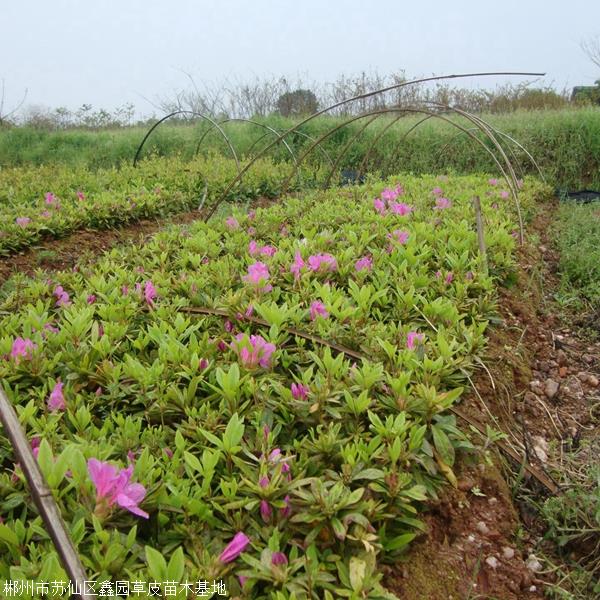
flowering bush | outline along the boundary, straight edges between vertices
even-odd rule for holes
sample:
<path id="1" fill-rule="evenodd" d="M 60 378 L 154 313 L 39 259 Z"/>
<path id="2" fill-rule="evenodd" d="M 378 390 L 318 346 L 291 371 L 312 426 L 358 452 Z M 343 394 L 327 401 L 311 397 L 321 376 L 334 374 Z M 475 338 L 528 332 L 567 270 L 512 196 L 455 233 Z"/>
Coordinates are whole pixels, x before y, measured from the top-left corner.
<path id="1" fill-rule="evenodd" d="M 425 505 L 453 475 L 457 455 L 470 447 L 447 408 L 459 399 L 465 379 L 484 344 L 484 332 L 494 310 L 495 285 L 512 274 L 515 220 L 509 205 L 485 194 L 487 178 L 448 178 L 443 193 L 453 204 L 439 211 L 432 194 L 436 179 L 404 177 L 399 191 L 398 180 L 362 189 L 360 199 L 352 203 L 339 191 L 313 193 L 249 215 L 235 210 L 236 228 L 229 227 L 222 215 L 210 222 L 165 230 L 141 246 L 116 249 L 94 265 L 40 279 L 15 278 L 0 289 L 0 377 L 16 408 L 90 577 L 97 580 L 225 580 L 230 597 L 265 598 L 395 597 L 382 589 L 377 563 L 395 561 L 425 526 L 420 517 Z M 5 438 L 0 438 L 0 452 L 5 468 L 0 477 L 0 578 L 25 579 L 65 577 Z M 473 194 L 480 194 L 487 221 L 488 273 L 481 268 L 471 203 Z M 411 212 L 374 209 L 372 199 L 385 188 L 394 203 L 401 194 Z M 525 209 L 545 188 L 528 180 L 521 195 Z M 276 247 L 255 260 L 256 248 Z"/>

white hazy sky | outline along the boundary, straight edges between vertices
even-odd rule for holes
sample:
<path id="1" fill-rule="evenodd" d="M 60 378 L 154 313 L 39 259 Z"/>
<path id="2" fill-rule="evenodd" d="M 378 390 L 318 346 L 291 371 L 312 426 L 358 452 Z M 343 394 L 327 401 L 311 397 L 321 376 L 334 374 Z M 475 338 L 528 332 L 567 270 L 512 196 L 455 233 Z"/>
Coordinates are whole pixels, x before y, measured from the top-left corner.
<path id="1" fill-rule="evenodd" d="M 215 84 L 227 79 L 238 81 L 284 75 L 293 79 L 300 74 L 307 80 L 324 82 L 335 80 L 339 74 L 353 75 L 365 70 L 385 75 L 402 70 L 411 76 L 477 71 L 516 70 L 548 72 L 543 82 L 561 87 L 593 83 L 600 73 L 579 47 L 582 39 L 600 34 L 600 0 L 420 0 L 368 0 L 251 0 L 0 0 L 0 79 L 4 79 L 6 92 L 5 109 L 28 89 L 27 103 L 51 107 L 64 106 L 74 109 L 86 103 L 110 109 L 132 101 L 142 114 L 155 110 L 144 98 L 156 100 L 188 86 L 187 71 L 199 83 Z M 492 80 L 479 81 L 473 84 L 493 86 Z"/>

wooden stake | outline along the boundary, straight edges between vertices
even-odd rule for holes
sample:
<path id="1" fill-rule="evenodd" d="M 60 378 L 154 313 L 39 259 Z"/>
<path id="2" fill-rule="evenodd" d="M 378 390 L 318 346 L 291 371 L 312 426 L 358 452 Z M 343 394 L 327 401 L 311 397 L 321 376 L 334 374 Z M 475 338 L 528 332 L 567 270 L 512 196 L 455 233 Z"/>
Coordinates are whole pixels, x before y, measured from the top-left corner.
<path id="1" fill-rule="evenodd" d="M 484 230 L 480 199 L 478 195 L 473 198 L 473 203 L 475 211 L 477 232 L 479 251 L 482 261 L 484 273 L 487 275 L 488 271 L 487 255 L 484 237 Z"/>
<path id="2" fill-rule="evenodd" d="M 63 566 L 70 580 L 81 593 L 77 595 L 84 600 L 92 600 L 92 596 L 84 592 L 84 581 L 88 581 L 83 567 L 58 507 L 40 469 L 14 408 L 0 386 L 0 420 L 14 451 L 15 457 L 20 465 L 29 486 L 33 501 L 43 520 L 47 531 L 60 557 Z"/>

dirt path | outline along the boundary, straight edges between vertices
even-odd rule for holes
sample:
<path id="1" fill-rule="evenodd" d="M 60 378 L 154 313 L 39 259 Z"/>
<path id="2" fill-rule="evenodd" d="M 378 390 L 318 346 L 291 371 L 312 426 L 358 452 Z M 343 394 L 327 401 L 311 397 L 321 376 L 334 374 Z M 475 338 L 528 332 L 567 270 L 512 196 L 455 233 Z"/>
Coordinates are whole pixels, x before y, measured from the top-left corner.
<path id="1" fill-rule="evenodd" d="M 503 320 L 502 325 L 491 327 L 484 365 L 474 379 L 474 387 L 459 406 L 471 419 L 507 433 L 506 443 L 542 473 L 549 474 L 551 464 L 560 469 L 563 452 L 576 448 L 583 437 L 597 436 L 600 431 L 600 343 L 590 342 L 582 326 L 589 325 L 585 318 L 574 324 L 559 315 L 551 294 L 559 287 L 556 272 L 558 257 L 547 234 L 556 206 L 539 215 L 530 229 L 541 237 L 541 245 L 521 252 L 517 285 L 512 289 L 502 289 L 499 311 Z M 401 598 L 434 600 L 490 598 L 509 600 L 544 598 L 544 586 L 554 583 L 551 575 L 541 572 L 539 558 L 535 555 L 546 527 L 526 502 L 513 501 L 523 485 L 533 494 L 542 499 L 551 493 L 528 473 L 512 490 L 508 486 L 501 470 L 515 482 L 504 467 L 509 465 L 513 475 L 520 466 L 503 456 L 493 464 L 461 465 L 458 474 L 458 489 L 450 489 L 427 515 L 428 535 L 412 547 L 405 564 L 388 569 L 385 584 Z M 546 546 L 545 551 L 553 553 L 555 548 Z"/>

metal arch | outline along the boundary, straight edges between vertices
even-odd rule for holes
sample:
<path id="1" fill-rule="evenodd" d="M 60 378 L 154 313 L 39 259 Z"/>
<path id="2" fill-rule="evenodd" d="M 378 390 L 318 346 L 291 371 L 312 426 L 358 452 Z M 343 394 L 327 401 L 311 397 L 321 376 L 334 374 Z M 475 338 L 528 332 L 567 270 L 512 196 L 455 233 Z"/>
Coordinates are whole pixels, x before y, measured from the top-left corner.
<path id="1" fill-rule="evenodd" d="M 377 143 L 393 125 L 395 125 L 404 115 L 400 114 L 395 118 L 391 120 L 373 139 L 369 145 L 365 154 L 360 164 L 358 172 L 359 176 L 364 172 L 373 149 Z M 417 126 L 413 125 L 404 135 L 402 139 L 403 139 Z M 426 116 L 417 123 L 417 125 L 424 121 L 428 120 L 431 116 Z"/>
<path id="2" fill-rule="evenodd" d="M 354 135 L 346 144 L 336 158 L 335 162 L 331 169 L 329 174 L 324 182 L 323 187 L 325 189 L 329 187 L 331 180 L 336 170 L 337 170 L 342 159 L 346 154 L 354 143 L 359 139 L 369 125 L 375 121 L 379 116 L 378 114 L 367 121 Z"/>
<path id="3" fill-rule="evenodd" d="M 149 129 L 139 146 L 135 155 L 133 163 L 134 168 L 136 166 L 142 149 L 145 143 L 155 129 L 165 121 L 176 115 L 186 114 L 199 117 L 210 122 L 213 126 L 217 128 L 226 142 L 236 163 L 238 173 L 238 177 L 241 173 L 241 169 L 238 157 L 231 142 L 219 124 L 210 117 L 201 113 L 189 110 L 179 110 L 171 113 L 162 118 Z"/>
<path id="4" fill-rule="evenodd" d="M 324 134 L 307 150 L 299 158 L 299 163 L 301 163 L 314 146 L 322 141 L 339 129 L 361 118 L 398 112 L 399 110 L 412 113 L 428 115 L 445 121 L 468 135 L 490 155 L 506 180 L 513 195 L 519 218 L 521 244 L 523 240 L 523 222 L 517 194 L 517 180 L 512 166 L 502 147 L 495 138 L 492 132 L 486 128 L 485 122 L 480 120 L 465 112 L 445 105 L 430 103 L 435 110 L 415 106 L 405 107 L 395 107 L 370 111 L 348 119 Z M 486 146 L 484 142 L 466 128 L 445 116 L 441 111 L 448 112 L 456 112 L 476 125 L 492 142 L 499 152 L 506 166 L 504 168 L 492 150 Z M 288 185 L 293 173 L 284 184 L 284 190 Z"/>
<path id="5" fill-rule="evenodd" d="M 272 133 L 279 138 L 280 133 L 275 129 L 267 125 L 251 119 L 241 118 L 228 118 L 220 121 L 218 125 L 223 125 L 229 122 L 243 122 L 253 124 L 268 130 L 268 132 Z M 292 158 L 295 165 L 296 163 L 296 157 L 292 149 L 285 139 L 280 140 L 288 151 Z M 207 134 L 213 130 L 209 128 L 202 136 L 198 142 L 195 153 L 197 156 L 201 145 Z M 265 137 L 268 134 L 266 133 L 254 142 L 250 149 L 259 141 Z"/>
<path id="6" fill-rule="evenodd" d="M 480 76 L 498 76 L 502 75 L 525 76 L 543 76 L 544 73 L 497 71 L 499 72 L 484 72 L 435 76 L 424 78 L 415 79 L 390 86 L 371 92 L 364 93 L 345 100 L 340 101 L 312 114 L 281 134 L 278 139 L 272 142 L 263 149 L 260 154 L 246 165 L 238 176 L 231 181 L 207 212 L 205 219 L 206 221 L 212 216 L 219 205 L 231 190 L 257 159 L 261 157 L 279 141 L 306 123 L 325 113 L 345 104 L 411 85 L 433 81 Z"/>
<path id="7" fill-rule="evenodd" d="M 528 150 L 524 146 L 511 136 L 495 127 L 490 124 L 490 126 L 494 131 L 494 132 L 507 139 L 514 144 L 527 155 L 528 158 L 535 168 L 543 182 L 546 183 L 546 179 L 542 171 L 537 162 Z M 440 152 L 441 155 L 446 149 L 462 132 L 457 132 L 452 137 L 444 146 Z M 516 157 L 513 151 L 509 146 L 510 153 L 518 164 Z M 519 164 L 519 169 L 522 175 L 525 174 Z M 477 128 L 470 128 L 471 130 L 475 130 Z"/>

